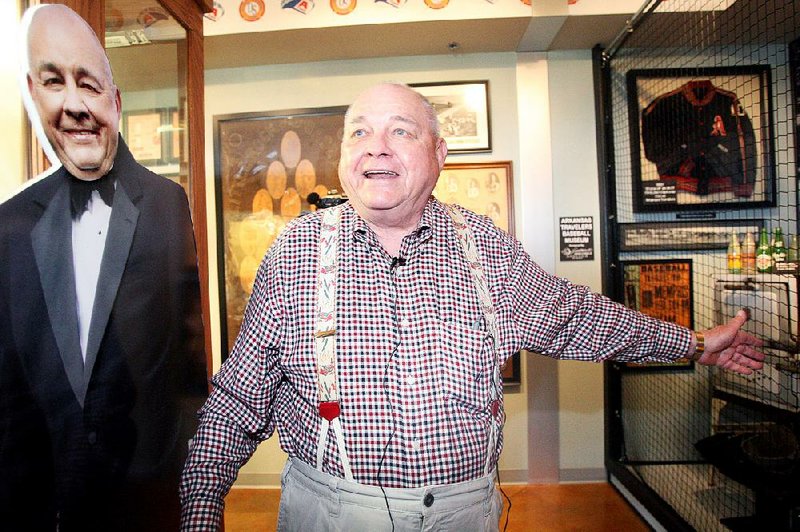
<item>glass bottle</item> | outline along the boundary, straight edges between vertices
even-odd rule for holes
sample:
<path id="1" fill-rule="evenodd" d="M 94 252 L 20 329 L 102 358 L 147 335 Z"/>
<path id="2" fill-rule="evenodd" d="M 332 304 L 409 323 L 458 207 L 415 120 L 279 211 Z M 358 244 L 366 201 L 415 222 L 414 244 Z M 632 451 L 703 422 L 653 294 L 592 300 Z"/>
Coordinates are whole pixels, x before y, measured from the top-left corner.
<path id="1" fill-rule="evenodd" d="M 758 245 L 756 251 L 756 271 L 760 273 L 770 273 L 772 269 L 772 257 L 768 234 L 766 228 L 763 227 L 760 233 Z"/>
<path id="2" fill-rule="evenodd" d="M 800 260 L 800 240 L 798 240 L 798 236 L 799 235 L 795 234 L 791 236 L 789 248 L 787 250 L 787 254 L 786 258 L 787 262 L 791 262 L 796 263 Z"/>
<path id="3" fill-rule="evenodd" d="M 773 262 L 773 269 L 775 268 L 775 264 L 781 262 L 785 262 L 787 252 L 781 228 L 780 227 L 776 227 L 773 232 L 773 238 L 771 251 Z"/>
<path id="4" fill-rule="evenodd" d="M 755 239 L 752 232 L 747 232 L 742 247 L 742 268 L 743 272 L 753 274 L 756 270 L 755 262 L 756 252 L 756 246 Z"/>
<path id="5" fill-rule="evenodd" d="M 734 229 L 731 234 L 731 239 L 727 251 L 727 269 L 729 273 L 741 273 L 742 269 L 742 253 L 740 244 L 738 234 Z"/>

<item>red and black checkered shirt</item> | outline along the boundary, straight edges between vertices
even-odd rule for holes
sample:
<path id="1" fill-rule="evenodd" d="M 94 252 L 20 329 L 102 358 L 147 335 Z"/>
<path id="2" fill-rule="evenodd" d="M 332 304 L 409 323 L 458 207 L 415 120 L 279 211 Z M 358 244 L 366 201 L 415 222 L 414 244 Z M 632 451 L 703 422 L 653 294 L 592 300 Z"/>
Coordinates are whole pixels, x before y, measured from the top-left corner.
<path id="1" fill-rule="evenodd" d="M 341 395 L 341 421 L 355 481 L 385 487 L 413 487 L 461 482 L 482 476 L 486 462 L 494 346 L 485 328 L 479 300 L 452 222 L 442 204 L 432 199 L 427 205 L 417 230 L 404 238 L 400 252 L 406 263 L 399 267 L 381 247 L 374 233 L 347 203 L 341 217 L 337 290 L 337 364 Z M 309 464 L 315 464 L 319 424 L 314 338 L 315 326 L 317 254 L 321 215 L 317 213 L 301 217 L 289 225 L 267 253 L 259 269 L 240 332 L 230 356 L 214 379 L 215 390 L 201 411 L 201 421 L 182 481 L 185 529 L 207 526 L 221 518 L 222 500 L 244 462 L 277 427 L 282 449 Z M 499 362 L 523 349 L 561 359 L 597 361 L 669 361 L 687 355 L 692 335 L 687 329 L 651 319 L 542 270 L 512 237 L 495 227 L 487 218 L 463 211 L 477 243 L 498 318 Z M 338 477 L 345 476 L 331 436 L 324 454 L 324 470 Z M 502 437 L 493 451 L 495 461 L 502 447 Z"/>

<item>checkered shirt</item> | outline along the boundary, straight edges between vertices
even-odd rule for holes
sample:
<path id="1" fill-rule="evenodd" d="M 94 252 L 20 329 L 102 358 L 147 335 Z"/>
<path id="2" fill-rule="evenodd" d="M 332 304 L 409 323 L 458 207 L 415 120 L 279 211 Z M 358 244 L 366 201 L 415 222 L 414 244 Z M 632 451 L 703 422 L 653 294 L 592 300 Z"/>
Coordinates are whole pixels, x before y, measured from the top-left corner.
<path id="1" fill-rule="evenodd" d="M 490 425 L 489 394 L 492 378 L 494 348 L 486 331 L 477 293 L 451 220 L 442 204 L 431 198 L 415 231 L 403 239 L 400 254 L 407 263 L 395 267 L 367 223 L 346 203 L 341 216 L 337 297 L 337 363 L 341 394 L 341 419 L 348 454 L 356 482 L 387 487 L 412 487 L 453 483 L 479 478 L 485 470 Z M 213 380 L 215 389 L 200 413 L 201 421 L 181 484 L 185 530 L 207 529 L 222 516 L 222 501 L 243 463 L 277 427 L 281 447 L 290 455 L 314 465 L 320 425 L 314 351 L 317 258 L 321 216 L 316 212 L 293 221 L 268 251 L 260 267 L 241 329 L 230 356 Z M 561 359 L 596 361 L 668 361 L 687 355 L 692 335 L 687 329 L 651 319 L 542 270 L 512 237 L 495 227 L 488 219 L 462 209 L 475 237 L 497 314 L 500 363 L 522 349 Z M 333 437 L 328 437 L 322 470 L 338 477 L 344 476 Z M 494 464 L 503 446 L 501 437 L 491 457 Z"/>

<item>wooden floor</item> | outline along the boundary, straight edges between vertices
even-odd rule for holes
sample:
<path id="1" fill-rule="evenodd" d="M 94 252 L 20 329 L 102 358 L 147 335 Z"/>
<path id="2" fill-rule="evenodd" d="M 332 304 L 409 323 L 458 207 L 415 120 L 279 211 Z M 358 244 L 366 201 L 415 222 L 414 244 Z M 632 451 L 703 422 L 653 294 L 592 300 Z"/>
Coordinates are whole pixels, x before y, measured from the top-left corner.
<path id="1" fill-rule="evenodd" d="M 628 532 L 649 531 L 648 527 L 611 485 L 604 483 L 586 483 L 582 484 L 512 485 L 504 486 L 503 490 L 511 499 L 512 506 L 507 530 L 511 532 L 574 531 L 624 531 Z M 276 489 L 233 489 L 226 499 L 225 532 L 251 532 L 274 531 L 276 527 L 280 491 Z M 505 512 L 500 527 L 502 531 L 505 518 Z"/>

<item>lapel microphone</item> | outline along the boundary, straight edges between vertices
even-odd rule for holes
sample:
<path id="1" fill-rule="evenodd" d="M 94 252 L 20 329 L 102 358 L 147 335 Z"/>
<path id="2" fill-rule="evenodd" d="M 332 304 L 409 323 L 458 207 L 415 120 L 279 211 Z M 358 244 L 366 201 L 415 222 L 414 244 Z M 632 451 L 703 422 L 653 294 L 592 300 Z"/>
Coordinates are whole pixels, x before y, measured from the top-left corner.
<path id="1" fill-rule="evenodd" d="M 390 270 L 393 271 L 398 267 L 407 265 L 406 264 L 406 259 L 403 257 L 393 257 L 390 266 Z"/>

